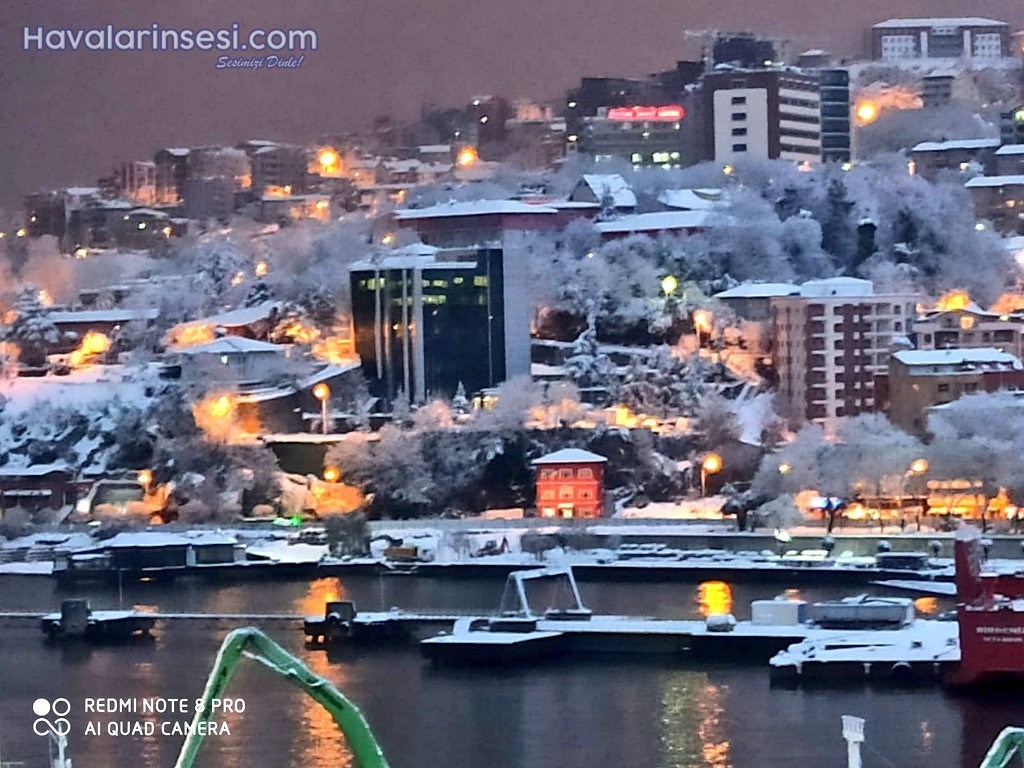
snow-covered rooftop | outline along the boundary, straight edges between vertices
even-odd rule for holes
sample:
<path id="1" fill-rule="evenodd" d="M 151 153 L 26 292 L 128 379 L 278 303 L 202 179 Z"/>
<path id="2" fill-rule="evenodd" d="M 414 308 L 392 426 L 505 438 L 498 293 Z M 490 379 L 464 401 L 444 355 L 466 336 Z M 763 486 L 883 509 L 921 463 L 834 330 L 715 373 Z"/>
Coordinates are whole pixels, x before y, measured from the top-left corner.
<path id="1" fill-rule="evenodd" d="M 419 242 L 415 242 L 391 251 L 380 252 L 373 257 L 353 262 L 348 268 L 352 272 L 378 270 L 401 269 L 476 269 L 476 261 L 438 261 L 437 255 L 442 249 Z"/>
<path id="2" fill-rule="evenodd" d="M 567 448 L 556 451 L 536 459 L 531 463 L 534 465 L 555 464 L 568 463 L 580 463 L 607 462 L 606 457 L 582 449 L 572 448 Z"/>
<path id="3" fill-rule="evenodd" d="M 584 174 L 582 180 L 583 184 L 589 187 L 599 201 L 607 195 L 611 196 L 615 208 L 635 208 L 637 203 L 635 195 L 627 181 L 620 174 Z"/>
<path id="4" fill-rule="evenodd" d="M 967 365 L 997 364 L 1003 366 L 1009 365 L 1015 370 L 1023 370 L 1024 366 L 1016 356 L 995 348 L 970 348 L 958 349 L 928 350 L 906 350 L 895 352 L 892 356 L 902 364 L 913 367 L 919 366 Z"/>
<path id="5" fill-rule="evenodd" d="M 179 354 L 186 355 L 198 355 L 209 354 L 222 355 L 260 353 L 284 354 L 288 349 L 284 346 L 237 336 L 226 336 L 205 344 L 197 345 L 179 350 Z"/>
<path id="6" fill-rule="evenodd" d="M 183 324 L 185 326 L 199 325 L 203 326 L 228 327 L 238 327 L 247 326 L 260 321 L 268 319 L 275 310 L 280 310 L 281 302 L 269 301 L 250 307 L 243 307 Z"/>
<path id="7" fill-rule="evenodd" d="M 13 465 L 10 463 L 0 466 L 0 477 L 41 477 L 54 472 L 65 472 L 69 471 L 68 465 L 62 461 L 52 463 L 25 465 Z"/>
<path id="8" fill-rule="evenodd" d="M 831 278 L 806 281 L 799 286 L 799 294 L 803 297 L 854 296 L 867 296 L 874 295 L 874 289 L 871 281 L 852 277 L 835 277 Z"/>
<path id="9" fill-rule="evenodd" d="M 434 144 L 430 145 L 420 145 L 417 151 L 421 154 L 447 154 L 451 152 L 451 148 L 450 144 Z"/>
<path id="10" fill-rule="evenodd" d="M 696 211 L 682 210 L 645 213 L 626 216 L 610 221 L 598 222 L 594 227 L 602 234 L 619 234 L 697 229 L 707 227 L 710 219 L 709 211 Z"/>
<path id="11" fill-rule="evenodd" d="M 122 366 L 96 365 L 71 371 L 67 376 L 17 377 L 0 381 L 0 394 L 7 399 L 4 411 L 5 418 L 39 408 L 40 403 L 51 403 L 67 409 L 82 410 L 93 408 L 116 399 L 123 403 L 144 407 L 152 399 L 145 392 L 159 380 L 155 366 L 138 373 Z"/>
<path id="12" fill-rule="evenodd" d="M 981 188 L 1011 186 L 1019 186 L 1024 185 L 1024 175 L 1001 175 L 997 176 L 981 176 L 970 179 L 965 184 L 965 188 Z"/>
<path id="13" fill-rule="evenodd" d="M 973 27 L 996 26 L 1008 26 L 1007 22 L 981 17 L 924 17 L 920 18 L 893 18 L 875 24 L 873 28 L 882 29 L 899 29 L 928 27 L 932 28 L 939 27 Z"/>
<path id="14" fill-rule="evenodd" d="M 800 294 L 800 287 L 794 284 L 786 283 L 744 283 L 716 294 L 713 298 L 720 299 L 763 298 L 796 295 Z"/>
<path id="15" fill-rule="evenodd" d="M 165 148 L 164 152 L 165 151 L 172 156 L 181 157 L 187 156 L 190 152 L 189 148 L 172 147 L 170 148 Z"/>
<path id="16" fill-rule="evenodd" d="M 114 309 L 71 311 L 60 311 L 47 313 L 49 320 L 56 324 L 79 323 L 123 323 L 135 320 L 152 320 L 159 316 L 158 308 L 132 309 Z"/>
<path id="17" fill-rule="evenodd" d="M 937 142 L 923 142 L 916 145 L 912 148 L 912 152 L 935 152 L 953 150 L 967 150 L 995 148 L 1000 146 L 1000 140 L 996 138 L 992 139 L 962 139 Z"/>
<path id="18" fill-rule="evenodd" d="M 469 216 L 502 215 L 541 215 L 558 213 L 555 208 L 539 205 L 533 205 L 511 200 L 479 200 L 467 202 L 451 202 L 420 209 L 401 209 L 394 212 L 395 219 L 400 221 Z"/>
<path id="19" fill-rule="evenodd" d="M 703 189 L 697 188 L 691 189 L 686 188 L 666 190 L 659 195 L 658 202 L 670 208 L 684 210 L 708 210 L 714 207 L 716 203 L 721 202 L 723 195 L 722 189 L 707 188 Z"/>
<path id="20" fill-rule="evenodd" d="M 1024 154 L 1024 144 L 1009 144 L 1000 147 L 996 152 L 996 156 L 1003 156 Z"/>

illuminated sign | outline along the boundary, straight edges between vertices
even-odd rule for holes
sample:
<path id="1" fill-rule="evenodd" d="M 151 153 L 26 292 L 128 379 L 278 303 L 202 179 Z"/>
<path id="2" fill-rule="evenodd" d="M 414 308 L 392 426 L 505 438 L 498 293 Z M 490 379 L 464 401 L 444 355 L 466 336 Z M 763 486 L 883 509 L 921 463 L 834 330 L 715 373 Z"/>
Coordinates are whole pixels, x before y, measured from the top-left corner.
<path id="1" fill-rule="evenodd" d="M 663 106 L 644 106 L 622 107 L 609 109 L 607 115 L 608 119 L 626 121 L 674 121 L 681 120 L 684 116 L 684 108 L 679 105 L 667 105 Z"/>

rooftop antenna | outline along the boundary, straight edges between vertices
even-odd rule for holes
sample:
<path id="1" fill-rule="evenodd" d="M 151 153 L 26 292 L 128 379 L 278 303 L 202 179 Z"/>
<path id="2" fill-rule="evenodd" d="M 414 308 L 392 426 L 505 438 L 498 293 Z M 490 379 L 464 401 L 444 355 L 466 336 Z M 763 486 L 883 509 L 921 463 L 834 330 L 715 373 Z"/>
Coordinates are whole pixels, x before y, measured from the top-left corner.
<path id="1" fill-rule="evenodd" d="M 847 743 L 847 768 L 862 768 L 860 745 L 864 740 L 864 729 L 865 719 L 861 717 L 842 715 L 842 734 Z"/>

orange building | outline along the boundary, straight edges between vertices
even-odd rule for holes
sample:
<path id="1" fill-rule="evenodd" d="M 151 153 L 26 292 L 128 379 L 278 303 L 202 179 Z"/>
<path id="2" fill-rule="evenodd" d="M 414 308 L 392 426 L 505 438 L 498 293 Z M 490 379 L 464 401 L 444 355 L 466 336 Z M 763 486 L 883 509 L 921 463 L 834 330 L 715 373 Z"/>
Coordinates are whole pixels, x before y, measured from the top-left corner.
<path id="1" fill-rule="evenodd" d="M 605 457 L 580 449 L 563 449 L 544 456 L 531 462 L 537 468 L 536 503 L 539 516 L 570 518 L 577 517 L 588 518 L 601 516 L 603 511 L 603 486 Z"/>

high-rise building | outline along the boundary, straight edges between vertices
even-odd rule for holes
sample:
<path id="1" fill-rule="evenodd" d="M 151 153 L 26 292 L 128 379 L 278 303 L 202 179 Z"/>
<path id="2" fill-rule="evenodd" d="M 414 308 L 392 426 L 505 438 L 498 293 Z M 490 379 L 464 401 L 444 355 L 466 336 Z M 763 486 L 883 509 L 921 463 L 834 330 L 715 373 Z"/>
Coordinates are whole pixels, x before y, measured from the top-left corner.
<path id="1" fill-rule="evenodd" d="M 876 376 L 886 373 L 890 354 L 900 344 L 906 343 L 920 296 L 909 293 L 875 294 L 871 281 L 843 277 L 805 282 L 799 288 L 799 295 L 771 298 L 772 355 L 778 375 L 779 394 L 793 414 L 818 422 L 828 422 L 835 418 L 874 410 L 874 382 Z"/>
<path id="2" fill-rule="evenodd" d="M 402 391 L 416 403 L 431 397 L 452 397 L 461 384 L 469 394 L 496 385 L 513 375 L 528 373 L 529 366 L 516 365 L 516 337 L 529 329 L 509 327 L 506 308 L 524 298 L 512 295 L 515 281 L 507 281 L 508 273 L 517 269 L 518 259 L 508 259 L 500 246 L 444 250 L 419 243 L 383 253 L 351 265 L 350 274 L 355 345 L 372 392 L 392 402 Z"/>
<path id="3" fill-rule="evenodd" d="M 845 69 L 831 68 L 818 69 L 820 85 L 821 136 L 821 160 L 827 162 L 847 162 L 851 160 L 851 101 L 849 72 Z"/>
<path id="4" fill-rule="evenodd" d="M 818 163 L 822 157 L 822 116 L 820 83 L 818 75 L 792 69 L 775 68 L 755 70 L 736 69 L 716 72 L 704 77 L 703 86 L 706 113 L 705 128 L 715 161 L 727 163 L 746 158 L 792 160 L 796 162 Z"/>

